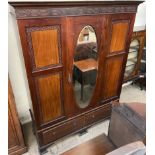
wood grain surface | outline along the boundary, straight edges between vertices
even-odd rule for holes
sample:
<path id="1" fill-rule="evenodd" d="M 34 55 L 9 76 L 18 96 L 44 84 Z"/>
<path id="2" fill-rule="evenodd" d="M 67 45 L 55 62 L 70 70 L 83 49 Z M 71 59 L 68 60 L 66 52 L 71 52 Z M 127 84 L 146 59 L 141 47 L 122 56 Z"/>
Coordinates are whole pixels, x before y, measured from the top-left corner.
<path id="1" fill-rule="evenodd" d="M 61 103 L 61 95 L 60 86 L 61 88 L 60 75 L 58 74 L 54 74 L 49 76 L 38 78 L 38 83 L 39 93 L 41 108 L 42 109 L 43 121 L 44 123 L 51 120 L 55 119 L 61 116 L 62 112 Z"/>
<path id="2" fill-rule="evenodd" d="M 52 29 L 54 30 L 50 30 L 36 31 L 31 32 L 34 55 L 36 67 L 42 67 L 47 66 L 52 64 L 56 64 L 59 63 L 59 59 L 58 42 L 58 33 L 56 29 Z"/>
<path id="3" fill-rule="evenodd" d="M 112 37 L 111 41 L 110 52 L 113 52 L 120 51 L 124 50 L 125 47 L 126 37 L 128 30 L 129 25 L 128 22 L 125 22 L 121 23 L 113 23 L 112 28 Z"/>

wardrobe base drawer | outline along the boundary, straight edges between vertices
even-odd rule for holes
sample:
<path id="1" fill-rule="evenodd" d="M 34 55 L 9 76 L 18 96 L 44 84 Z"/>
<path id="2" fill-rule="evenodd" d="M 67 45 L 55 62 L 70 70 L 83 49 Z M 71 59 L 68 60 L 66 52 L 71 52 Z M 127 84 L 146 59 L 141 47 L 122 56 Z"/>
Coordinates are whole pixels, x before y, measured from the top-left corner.
<path id="1" fill-rule="evenodd" d="M 82 115 L 72 119 L 73 120 L 66 121 L 61 124 L 57 126 L 46 129 L 45 129 L 42 131 L 38 131 L 38 136 L 40 143 L 40 145 L 44 147 L 44 146 L 49 144 L 57 140 L 75 132 L 83 129 L 88 127 L 90 125 L 94 125 L 92 124 L 96 123 L 101 120 L 105 119 L 105 118 L 110 116 L 111 111 L 111 107 L 110 104 L 107 104 L 94 111 L 90 111 L 89 113 Z"/>
<path id="2" fill-rule="evenodd" d="M 85 115 L 85 126 L 92 124 L 96 122 L 109 116 L 110 116 L 111 112 L 111 108 L 109 107 L 112 107 L 108 104 L 109 105 L 105 105 L 105 106 L 100 108 Z"/>
<path id="3" fill-rule="evenodd" d="M 41 134 L 43 145 L 45 145 L 54 141 L 63 137 L 80 129 L 83 128 L 84 124 L 84 117 L 82 116 L 79 117 L 74 119 L 66 122 L 60 125 L 53 128 L 51 128 L 41 132 Z"/>

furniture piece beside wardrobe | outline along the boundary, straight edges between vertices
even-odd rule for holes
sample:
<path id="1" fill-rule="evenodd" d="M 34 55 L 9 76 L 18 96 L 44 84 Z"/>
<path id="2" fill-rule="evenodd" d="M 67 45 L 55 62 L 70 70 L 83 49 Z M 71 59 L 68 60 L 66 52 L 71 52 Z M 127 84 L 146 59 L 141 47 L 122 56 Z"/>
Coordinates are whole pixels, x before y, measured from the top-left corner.
<path id="1" fill-rule="evenodd" d="M 8 83 L 8 151 L 9 155 L 21 155 L 26 152 L 27 152 L 27 147 L 25 145 L 24 141 L 21 127 L 17 112 L 15 104 L 15 101 L 10 81 Z"/>
<path id="2" fill-rule="evenodd" d="M 140 70 L 140 74 L 139 72 L 140 75 L 138 79 L 135 80 L 137 81 L 133 82 L 138 85 L 139 87 L 140 85 L 141 90 L 146 89 L 146 43 L 145 41 L 145 45 L 143 49 L 143 53 L 141 61 Z"/>
<path id="3" fill-rule="evenodd" d="M 138 6 L 143 1 L 97 1 L 53 2 L 8 2 L 14 7 L 23 51 L 29 86 L 32 102 L 32 106 L 31 110 L 40 152 L 44 152 L 48 146 L 52 144 L 57 140 L 68 135 L 84 131 L 94 124 L 110 117 L 111 111 L 111 106 L 110 102 L 119 100 L 123 79 L 128 52 L 134 24 L 136 11 Z M 98 66 L 92 70 L 90 74 L 85 74 L 84 78 L 74 69 L 79 61 L 86 62 L 91 58 Z M 81 92 L 81 86 L 79 81 L 84 81 L 83 85 L 84 85 L 82 93 Z M 90 77 L 94 79 L 93 83 L 88 82 Z M 81 94 L 83 95 L 81 100 Z"/>
<path id="4" fill-rule="evenodd" d="M 99 136 L 89 140 L 61 154 L 62 155 L 88 155 L 86 154 L 93 155 L 106 155 L 104 154 L 111 155 L 128 155 L 136 153 L 140 155 L 145 155 L 146 152 L 144 142 L 145 144 L 146 130 L 146 105 L 143 103 L 114 103 L 113 107 L 112 108 L 112 112 L 107 137 L 105 134 L 99 135 Z"/>
<path id="5" fill-rule="evenodd" d="M 124 82 L 131 81 L 133 80 L 134 81 L 141 77 L 141 70 L 140 72 L 141 66 L 143 53 L 145 44 L 146 34 L 146 30 L 144 29 L 145 30 L 141 30 L 135 29 L 137 30 L 133 32 L 131 41 L 129 51 L 128 57 L 127 61 L 126 66 L 124 77 Z"/>

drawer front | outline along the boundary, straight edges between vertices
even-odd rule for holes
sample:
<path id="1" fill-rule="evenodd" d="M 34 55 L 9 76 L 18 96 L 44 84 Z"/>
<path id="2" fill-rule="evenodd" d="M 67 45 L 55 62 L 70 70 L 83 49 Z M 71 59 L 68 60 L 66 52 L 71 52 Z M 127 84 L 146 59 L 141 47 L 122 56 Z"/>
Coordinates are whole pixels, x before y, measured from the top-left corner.
<path id="1" fill-rule="evenodd" d="M 96 110 L 97 111 L 90 112 L 90 113 L 85 115 L 85 126 L 89 125 L 100 120 L 105 118 L 106 117 L 110 116 L 111 112 L 111 110 L 110 105 L 107 105 L 101 108 Z"/>
<path id="2" fill-rule="evenodd" d="M 43 131 L 42 135 L 43 141 L 43 145 L 45 145 L 56 140 L 65 136 L 68 134 L 73 133 L 73 132 L 79 130 L 77 129 L 83 128 L 84 124 L 84 117 L 82 116 L 80 117 L 79 117 L 73 120 L 67 122 L 54 128 L 44 131 Z"/>

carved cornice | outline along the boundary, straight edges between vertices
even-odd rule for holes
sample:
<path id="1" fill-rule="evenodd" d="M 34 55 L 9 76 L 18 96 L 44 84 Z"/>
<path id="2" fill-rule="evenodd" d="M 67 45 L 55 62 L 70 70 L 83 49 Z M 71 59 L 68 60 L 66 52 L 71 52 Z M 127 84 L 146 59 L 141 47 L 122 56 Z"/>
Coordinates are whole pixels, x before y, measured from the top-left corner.
<path id="1" fill-rule="evenodd" d="M 106 14 L 119 13 L 135 13 L 137 10 L 137 5 L 130 5 L 132 6 L 124 5 L 120 6 L 116 5 L 117 6 L 114 5 L 110 6 L 91 6 L 85 7 L 87 6 L 75 7 L 66 7 L 48 8 L 44 7 L 40 8 L 34 7 L 36 8 L 16 8 L 15 10 L 16 14 L 16 18 L 19 19 L 36 18 L 54 17 L 69 16 L 73 16 L 90 15 Z"/>

